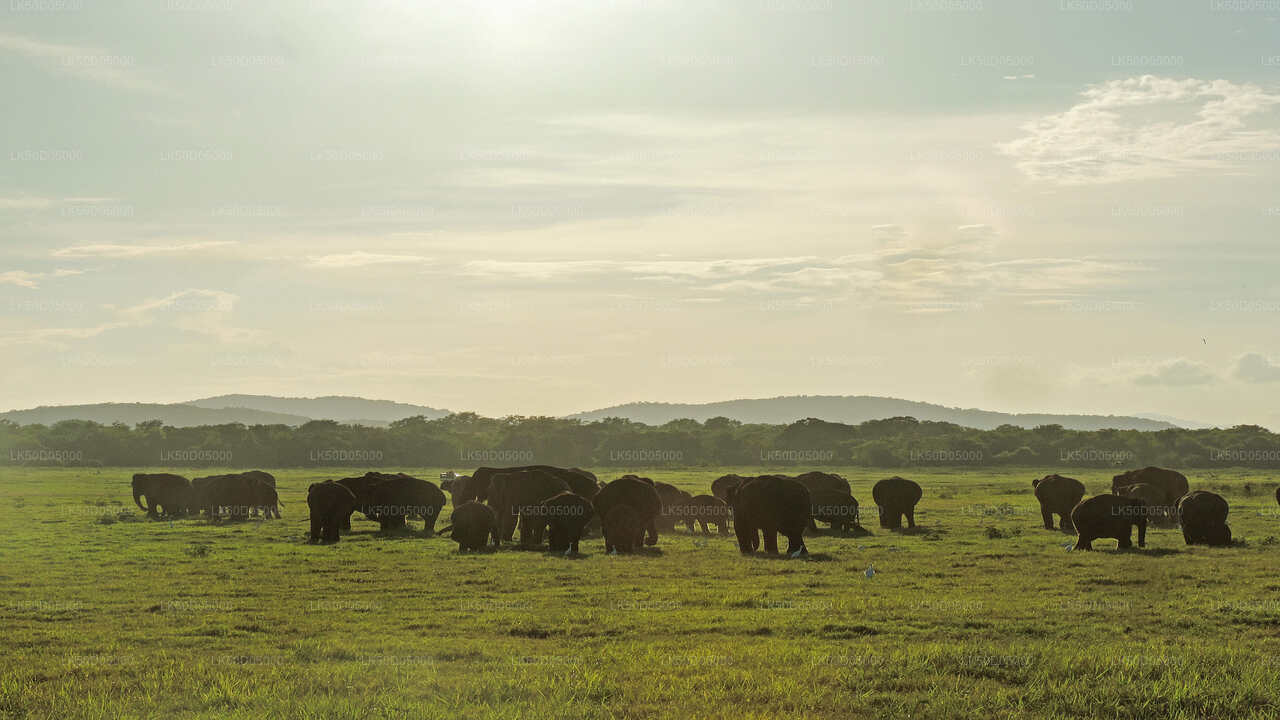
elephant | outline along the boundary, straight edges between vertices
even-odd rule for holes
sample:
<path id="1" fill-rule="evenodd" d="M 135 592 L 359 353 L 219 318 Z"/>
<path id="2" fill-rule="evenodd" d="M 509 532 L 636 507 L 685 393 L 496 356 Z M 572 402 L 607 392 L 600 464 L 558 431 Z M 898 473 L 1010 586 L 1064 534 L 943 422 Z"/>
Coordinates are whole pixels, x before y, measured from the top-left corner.
<path id="1" fill-rule="evenodd" d="M 283 504 L 279 499 L 274 477 L 264 472 L 258 471 L 252 471 L 241 475 L 247 482 L 254 483 L 255 506 L 250 509 L 254 515 L 261 509 L 264 518 L 268 519 L 275 518 L 282 518 L 282 508 Z"/>
<path id="2" fill-rule="evenodd" d="M 762 476 L 744 483 L 732 491 L 730 502 L 734 509 L 733 516 L 740 552 L 747 554 L 759 549 L 760 538 L 758 533 L 763 534 L 765 551 L 771 554 L 778 554 L 777 536 L 780 532 L 788 541 L 787 554 L 793 557 L 808 555 L 803 536 L 810 520 L 811 502 L 808 490 L 800 483 L 790 479 L 770 476 Z"/>
<path id="3" fill-rule="evenodd" d="M 1117 494 L 1121 496 L 1142 499 L 1147 505 L 1147 516 L 1150 524 L 1160 527 L 1174 527 L 1177 523 L 1177 501 L 1169 505 L 1166 492 L 1155 486 L 1147 483 L 1139 483 L 1122 487 Z"/>
<path id="4" fill-rule="evenodd" d="M 1124 495 L 1124 488 L 1139 484 L 1149 484 L 1160 492 L 1157 504 L 1161 508 L 1155 515 L 1160 525 L 1171 526 L 1176 524 L 1175 514 L 1178 500 L 1190 491 L 1188 479 L 1182 474 L 1173 470 L 1150 466 L 1142 469 L 1128 471 L 1113 478 L 1112 485 L 1112 493 Z"/>
<path id="5" fill-rule="evenodd" d="M 917 483 L 901 477 L 895 476 L 878 481 L 873 488 L 873 499 L 878 507 L 880 518 L 880 527 L 888 529 L 901 529 L 902 519 L 905 515 L 908 529 L 915 528 L 914 510 L 922 495 L 922 489 Z"/>
<path id="6" fill-rule="evenodd" d="M 398 473 L 371 486 L 366 514 L 371 511 L 378 520 L 383 531 L 404 527 L 407 518 L 414 517 L 422 519 L 424 523 L 423 536 L 433 537 L 436 522 L 447 501 L 443 492 L 433 482 Z"/>
<path id="7" fill-rule="evenodd" d="M 1120 549 L 1132 548 L 1132 527 L 1138 527 L 1138 547 L 1145 547 L 1148 509 L 1144 500 L 1112 494 L 1102 494 L 1083 500 L 1071 511 L 1071 520 L 1078 534 L 1074 549 L 1092 551 L 1092 540 L 1103 538 L 1116 538 Z"/>
<path id="8" fill-rule="evenodd" d="M 569 485 L 560 477 L 541 469 L 528 469 L 496 474 L 491 477 L 488 494 L 488 504 L 493 508 L 498 520 L 501 540 L 508 541 L 512 539 L 519 519 L 521 545 L 541 544 L 543 527 L 534 517 L 542 501 L 561 492 L 570 490 Z"/>
<path id="9" fill-rule="evenodd" d="M 858 501 L 846 491 L 826 489 L 810 490 L 811 510 L 810 524 L 815 520 L 829 523 L 831 529 L 842 533 L 853 532 L 866 533 L 860 525 Z"/>
<path id="10" fill-rule="evenodd" d="M 736 487 L 750 478 L 746 478 L 736 474 L 728 474 L 718 478 L 712 482 L 711 489 L 714 496 L 728 502 L 731 495 L 731 489 Z"/>
<path id="11" fill-rule="evenodd" d="M 355 506 L 356 499 L 354 493 L 342 484 L 330 480 L 311 484 L 308 489 L 307 502 L 310 512 L 310 542 L 337 543 L 339 540 L 342 521 L 350 516 Z"/>
<path id="12" fill-rule="evenodd" d="M 572 492 L 562 492 L 542 501 L 540 505 L 542 522 L 549 527 L 548 540 L 550 550 L 568 555 L 579 553 L 579 544 L 586 526 L 588 522 L 594 514 L 594 509 L 590 500 Z"/>
<path id="13" fill-rule="evenodd" d="M 133 498 L 140 509 L 144 510 L 149 518 L 158 520 L 162 515 L 177 517 L 187 514 L 192 506 L 193 494 L 191 481 L 184 477 L 169 473 L 159 473 L 155 474 L 137 473 L 132 476 L 132 490 Z M 141 501 L 144 496 L 148 502 L 145 507 Z"/>
<path id="14" fill-rule="evenodd" d="M 230 519 L 246 519 L 253 509 L 261 507 L 260 503 L 265 501 L 264 492 L 259 481 L 245 477 L 241 474 L 223 474 L 192 479 L 193 493 L 193 504 L 213 520 L 218 520 L 225 509 Z"/>
<path id="15" fill-rule="evenodd" d="M 569 469 L 546 465 L 530 465 L 505 468 L 480 467 L 471 476 L 471 480 L 453 494 L 455 504 L 472 500 L 487 502 L 492 478 L 495 474 L 517 472 L 529 470 L 540 470 L 562 478 L 572 491 L 585 497 L 591 497 L 597 489 L 596 476 L 590 472 L 576 468 Z"/>
<path id="16" fill-rule="evenodd" d="M 1186 545 L 1201 544 L 1212 546 L 1231 546 L 1232 536 L 1227 520 L 1229 509 L 1227 501 L 1220 495 L 1206 491 L 1193 491 L 1183 496 L 1178 502 L 1177 512 Z"/>
<path id="17" fill-rule="evenodd" d="M 654 486 L 633 476 L 624 476 L 609 483 L 597 492 L 593 500 L 593 505 L 603 524 L 607 522 L 610 509 L 618 505 L 628 505 L 639 518 L 639 522 L 645 529 L 644 544 L 650 546 L 656 545 L 658 541 L 657 521 L 662 511 L 661 500 Z M 606 544 L 608 541 L 608 532 L 606 527 Z"/>
<path id="18" fill-rule="evenodd" d="M 210 515 L 211 520 L 216 518 L 222 509 L 226 509 L 230 518 L 243 519 L 261 512 L 265 518 L 282 517 L 281 505 L 275 486 L 275 477 L 262 471 L 249 471 L 241 473 L 233 473 L 196 478 L 192 480 L 194 505 Z"/>
<path id="19" fill-rule="evenodd" d="M 371 470 L 357 478 L 344 478 L 337 481 L 344 486 L 356 496 L 356 511 L 387 529 L 378 513 L 374 504 L 374 487 L 385 480 L 396 478 L 407 478 L 408 475 L 401 473 L 394 474 L 380 473 Z M 342 520 L 342 529 L 351 532 L 351 514 Z"/>
<path id="20" fill-rule="evenodd" d="M 500 545 L 498 520 L 492 508 L 478 502 L 472 501 L 458 506 L 451 515 L 451 539 L 457 542 L 459 551 L 478 551 L 486 549 L 488 541 L 491 537 L 494 549 Z"/>
<path id="21" fill-rule="evenodd" d="M 471 475 L 454 475 L 454 477 L 440 480 L 440 488 L 445 492 L 449 493 L 449 497 L 453 502 L 453 507 L 461 507 L 467 503 L 475 500 L 475 492 L 469 495 L 471 486 Z"/>
<path id="22" fill-rule="evenodd" d="M 847 480 L 839 475 L 817 471 L 810 471 L 792 478 L 806 487 L 812 493 L 823 490 L 851 493 L 851 487 Z"/>
<path id="23" fill-rule="evenodd" d="M 658 525 L 661 530 L 673 531 L 678 522 L 684 522 L 688 527 L 689 531 L 693 532 L 693 521 L 684 515 L 684 509 L 693 495 L 666 482 L 656 482 L 654 487 L 658 494 L 662 507 Z"/>
<path id="24" fill-rule="evenodd" d="M 708 525 L 714 523 L 717 527 L 720 535 L 729 535 L 729 520 L 731 513 L 731 509 L 725 501 L 713 495 L 698 495 L 691 498 L 686 507 L 686 515 L 689 523 L 697 522 L 700 526 L 703 534 L 710 534 Z"/>
<path id="25" fill-rule="evenodd" d="M 640 511 L 628 504 L 622 503 L 611 505 L 602 518 L 602 524 L 606 553 L 632 553 L 639 549 L 646 531 L 647 522 Z"/>
<path id="26" fill-rule="evenodd" d="M 1076 479 L 1056 474 L 1052 474 L 1032 481 L 1036 498 L 1040 505 L 1045 530 L 1055 530 L 1053 515 L 1059 515 L 1059 527 L 1064 531 L 1074 531 L 1070 517 L 1072 509 L 1080 502 L 1086 491 L 1085 485 Z"/>

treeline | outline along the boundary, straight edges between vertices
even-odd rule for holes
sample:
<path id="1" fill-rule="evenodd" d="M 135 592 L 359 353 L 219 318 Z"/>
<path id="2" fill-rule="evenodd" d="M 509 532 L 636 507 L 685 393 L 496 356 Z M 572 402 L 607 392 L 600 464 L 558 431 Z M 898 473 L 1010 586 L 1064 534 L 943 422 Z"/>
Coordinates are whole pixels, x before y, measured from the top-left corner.
<path id="1" fill-rule="evenodd" d="M 788 425 L 744 424 L 731 419 L 679 420 L 655 427 L 618 418 L 589 422 L 548 417 L 484 418 L 471 412 L 430 420 L 416 416 L 380 428 L 317 420 L 297 427 L 282 425 L 171 427 L 154 420 L 133 426 L 68 420 L 51 425 L 21 425 L 0 421 L 0 463 L 11 465 L 166 467 L 295 467 L 320 466 L 383 467 L 439 466 L 466 470 L 485 465 L 544 464 L 601 467 L 723 466 L 812 467 L 843 465 L 882 467 L 1011 465 L 1045 467 L 1132 467 L 1155 465 L 1183 468 L 1238 466 L 1280 467 L 1280 437 L 1261 427 L 1244 425 L 1228 429 L 1139 431 L 1131 430 L 1072 431 L 1055 424 L 1028 429 L 1007 425 L 988 431 L 903 417 L 846 425 L 808 418 Z"/>

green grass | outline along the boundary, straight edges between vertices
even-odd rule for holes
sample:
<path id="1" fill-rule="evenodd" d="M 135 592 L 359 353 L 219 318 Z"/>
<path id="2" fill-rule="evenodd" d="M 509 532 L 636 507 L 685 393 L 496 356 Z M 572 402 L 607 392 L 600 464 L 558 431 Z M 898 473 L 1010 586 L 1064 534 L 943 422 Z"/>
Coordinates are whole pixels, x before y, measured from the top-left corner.
<path id="1" fill-rule="evenodd" d="M 898 472 L 923 484 L 919 535 L 894 534 L 867 523 L 873 537 L 809 539 L 809 561 L 740 556 L 731 537 L 664 534 L 654 555 L 606 556 L 598 537 L 585 541 L 581 559 L 510 549 L 492 554 L 459 554 L 447 538 L 378 537 L 374 523 L 356 519 L 353 533 L 334 546 L 307 546 L 305 490 L 310 481 L 353 474 L 343 470 L 277 471 L 286 518 L 215 526 L 202 521 L 152 522 L 130 503 L 128 470 L 5 469 L 0 480 L 0 717 L 401 718 L 822 718 L 885 717 L 1275 718 L 1280 716 L 1280 519 L 1272 478 L 1243 470 L 1191 475 L 1192 487 L 1221 491 L 1232 504 L 1232 532 L 1245 543 L 1229 549 L 1187 548 L 1176 530 L 1152 530 L 1146 551 L 1067 552 L 1070 536 L 1043 530 L 1029 483 L 1040 469 L 881 471 L 839 467 L 865 508 L 873 481 Z M 725 470 L 647 471 L 650 477 L 702 492 Z M 1070 472 L 1097 493 L 1109 488 L 1109 471 Z M 405 470 L 435 480 L 439 469 Z M 626 472 L 597 470 L 603 480 Z"/>

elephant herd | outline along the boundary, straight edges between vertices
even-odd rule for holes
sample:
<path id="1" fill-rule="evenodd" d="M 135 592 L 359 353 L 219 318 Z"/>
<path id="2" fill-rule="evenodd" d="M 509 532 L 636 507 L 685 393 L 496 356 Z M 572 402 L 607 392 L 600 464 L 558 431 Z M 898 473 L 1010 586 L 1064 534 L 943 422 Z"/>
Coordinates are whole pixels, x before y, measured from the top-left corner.
<path id="1" fill-rule="evenodd" d="M 1116 539 L 1120 548 L 1131 548 L 1133 529 L 1137 529 L 1139 547 L 1144 547 L 1148 524 L 1160 527 L 1181 527 L 1186 545 L 1230 546 L 1232 538 L 1227 521 L 1229 506 L 1223 496 L 1203 490 L 1191 491 L 1187 477 L 1173 470 L 1156 467 L 1147 467 L 1116 475 L 1112 482 L 1112 492 L 1084 499 L 1086 489 L 1080 481 L 1056 474 L 1033 480 L 1033 488 L 1040 505 L 1045 529 L 1054 529 L 1054 515 L 1058 516 L 1060 529 L 1077 533 L 1076 550 L 1092 550 L 1092 540 L 1104 538 Z M 1279 488 L 1276 502 L 1280 502 Z"/>
<path id="2" fill-rule="evenodd" d="M 132 492 L 135 503 L 153 519 L 159 519 L 162 515 L 172 518 L 202 513 L 213 519 L 226 515 L 233 518 L 242 518 L 259 514 L 266 518 L 281 518 L 281 505 L 277 494 L 275 477 L 263 471 L 254 470 L 240 473 L 217 475 L 189 479 L 172 473 L 134 474 L 132 478 Z"/>
<path id="3" fill-rule="evenodd" d="M 699 528 L 706 535 L 714 525 L 720 534 L 729 535 L 731 523 L 741 552 L 751 553 L 763 546 L 766 553 L 778 553 L 778 535 L 788 539 L 787 553 L 793 556 L 807 555 L 803 534 L 817 530 L 815 521 L 827 522 L 836 533 L 864 532 L 859 523 L 859 506 L 846 479 L 830 473 L 812 472 L 795 477 L 772 475 L 749 477 L 726 474 L 712 483 L 712 494 L 693 495 L 669 484 L 630 474 L 604 484 L 586 470 L 542 465 L 510 468 L 481 468 L 471 475 L 447 479 L 442 486 L 451 493 L 455 509 L 450 528 L 460 550 L 478 550 L 512 540 L 518 526 L 522 547 L 542 547 L 555 551 L 576 554 L 582 536 L 598 524 L 607 552 L 629 553 L 658 543 L 659 533 L 682 524 L 692 533 Z M 914 528 L 914 508 L 923 493 L 917 484 L 899 477 L 879 482 L 873 492 L 881 509 L 881 526 L 899 528 L 903 517 Z"/>
<path id="4" fill-rule="evenodd" d="M 788 540 L 786 552 L 793 557 L 808 555 L 804 537 L 817 531 L 817 522 L 827 523 L 837 534 L 867 534 L 860 524 L 859 505 L 846 478 L 817 470 L 799 475 L 721 476 L 711 484 L 711 494 L 693 495 L 672 485 L 629 473 L 605 484 L 583 469 L 535 465 L 503 468 L 480 467 L 471 476 L 450 476 L 439 485 L 401 473 L 368 472 L 361 476 L 314 483 L 307 489 L 311 542 L 333 543 L 351 529 L 351 516 L 358 511 L 385 531 L 405 528 L 408 520 L 421 520 L 423 535 L 430 537 L 450 493 L 454 510 L 446 531 L 462 550 L 480 550 L 513 541 L 518 529 L 520 546 L 577 554 L 581 538 L 599 530 L 607 552 L 628 553 L 657 544 L 660 531 L 673 531 L 678 524 L 709 535 L 711 525 L 722 535 L 735 534 L 740 552 L 779 553 L 778 535 Z M 1139 546 L 1144 548 L 1148 524 L 1160 527 L 1181 526 L 1186 544 L 1231 545 L 1227 501 L 1209 491 L 1191 491 L 1186 476 L 1173 470 L 1149 467 L 1114 476 L 1111 493 L 1085 498 L 1086 488 L 1079 480 L 1055 474 L 1032 480 L 1045 527 L 1076 532 L 1076 549 L 1091 550 L 1095 539 L 1114 538 L 1122 549 L 1132 547 L 1132 529 L 1137 528 Z M 211 519 L 282 516 L 274 476 L 256 470 L 191 479 L 167 473 L 133 475 L 134 502 L 153 519 L 203 513 Z M 897 476 L 878 481 L 871 489 L 882 529 L 916 528 L 915 510 L 924 493 L 919 483 Z"/>

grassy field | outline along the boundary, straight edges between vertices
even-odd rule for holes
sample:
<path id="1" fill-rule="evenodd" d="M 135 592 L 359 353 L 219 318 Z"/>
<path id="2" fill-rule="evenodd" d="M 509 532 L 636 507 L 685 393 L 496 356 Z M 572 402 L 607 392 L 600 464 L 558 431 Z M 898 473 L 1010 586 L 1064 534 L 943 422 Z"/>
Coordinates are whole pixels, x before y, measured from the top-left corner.
<path id="1" fill-rule="evenodd" d="M 307 546 L 306 485 L 357 473 L 341 470 L 278 470 L 285 519 L 212 525 L 200 520 L 147 522 L 129 498 L 129 470 L 4 469 L 0 473 L 0 717 L 67 718 L 170 717 L 231 718 L 824 718 L 881 717 L 1280 718 L 1280 517 L 1272 477 L 1243 470 L 1189 475 L 1193 487 L 1222 492 L 1232 504 L 1233 549 L 1187 548 L 1177 530 L 1151 530 L 1146 551 L 1068 551 L 1070 536 L 1043 530 L 1029 481 L 1046 469 L 880 471 L 838 467 L 866 507 L 873 481 L 899 472 L 924 486 L 917 535 L 890 533 L 868 523 L 869 538 L 811 538 L 809 560 L 740 557 L 732 537 L 664 534 L 654 553 L 608 557 L 598 537 L 585 541 L 579 559 L 509 548 L 493 554 L 458 554 L 448 538 L 382 537 L 362 518 L 338 546 Z M 723 470 L 647 471 L 648 476 L 702 493 Z M 1091 493 L 1108 490 L 1111 471 L 1064 472 L 1084 480 Z M 434 481 L 439 468 L 403 469 Z M 603 480 L 626 471 L 596 469 Z"/>

